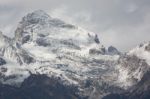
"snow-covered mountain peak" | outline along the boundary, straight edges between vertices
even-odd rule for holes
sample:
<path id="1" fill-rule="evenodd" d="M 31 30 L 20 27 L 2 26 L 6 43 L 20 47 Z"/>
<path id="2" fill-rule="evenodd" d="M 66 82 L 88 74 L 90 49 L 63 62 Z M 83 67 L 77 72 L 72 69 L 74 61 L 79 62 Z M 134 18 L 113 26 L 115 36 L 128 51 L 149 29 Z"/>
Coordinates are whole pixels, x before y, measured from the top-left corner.
<path id="1" fill-rule="evenodd" d="M 27 22 L 31 24 L 45 24 L 43 23 L 47 21 L 50 20 L 51 17 L 46 13 L 44 11 L 40 10 L 37 10 L 33 12 L 28 14 L 24 17 L 23 18 L 21 22 Z"/>
<path id="2" fill-rule="evenodd" d="M 23 48 L 28 49 L 29 52 L 34 55 L 41 58 L 45 58 L 45 54 L 46 56 L 47 54 L 48 60 L 53 56 L 53 58 L 57 57 L 59 55 L 57 54 L 66 53 L 74 53 L 77 55 L 88 55 L 91 49 L 92 49 L 92 53 L 94 50 L 94 53 L 105 54 L 105 51 L 100 49 L 104 49 L 100 42 L 98 35 L 89 31 L 86 30 L 80 27 L 75 26 L 62 21 L 60 19 L 56 19 L 51 17 L 47 14 L 44 12 L 40 10 L 33 12 L 26 15 L 19 24 L 17 29 L 16 30 L 15 35 L 15 39 L 16 43 L 22 46 Z M 33 50 L 34 48 L 34 52 Z"/>
<path id="3" fill-rule="evenodd" d="M 112 46 L 105 48 L 100 42 L 98 35 L 94 33 L 77 26 L 72 25 L 57 19 L 51 17 L 42 10 L 38 10 L 28 14 L 22 19 L 17 28 L 15 32 L 15 39 L 10 39 L 6 36 L 4 36 L 0 31 L 0 83 L 4 84 L 15 85 L 21 84 L 25 82 L 24 80 L 30 76 L 35 75 L 39 76 L 44 74 L 49 77 L 59 78 L 62 82 L 60 83 L 67 84 L 76 85 L 85 96 L 89 96 L 90 93 L 90 99 L 97 99 L 97 95 L 101 97 L 106 94 L 116 92 L 115 90 L 126 89 L 137 83 L 149 69 L 150 59 L 150 43 L 143 44 L 132 50 L 126 54 L 119 52 L 116 48 Z"/>
<path id="4" fill-rule="evenodd" d="M 141 59 L 147 60 L 146 61 L 150 66 L 150 56 L 149 58 L 150 54 L 150 42 L 146 42 L 148 43 L 143 43 L 139 45 L 135 48 L 130 51 L 129 51 L 128 55 L 134 55 L 140 58 Z"/>
<path id="5" fill-rule="evenodd" d="M 98 36 L 94 33 L 92 33 L 81 28 L 67 23 L 62 21 L 62 20 L 50 17 L 50 16 L 43 11 L 42 10 L 38 10 L 36 11 L 35 11 L 26 15 L 22 20 L 18 26 L 17 30 L 16 28 L 15 37 L 16 41 L 22 44 L 23 44 L 29 41 L 35 41 L 40 38 L 43 38 L 48 40 L 52 39 L 56 41 L 64 40 L 67 41 L 76 42 L 79 46 L 82 42 L 83 46 L 85 44 L 97 43 L 98 45 L 100 42 Z"/>
<path id="6" fill-rule="evenodd" d="M 31 14 L 35 16 L 36 17 L 41 17 L 39 18 L 45 17 L 46 18 L 50 18 L 50 15 L 49 15 L 45 12 L 42 10 L 36 10 L 33 12 L 29 14 Z"/>
<path id="7" fill-rule="evenodd" d="M 59 27 L 64 28 L 74 28 L 76 27 L 70 24 L 68 24 L 59 19 L 53 18 L 48 14 L 42 10 L 36 10 L 36 11 L 29 13 L 25 16 L 24 16 L 20 22 L 20 25 L 19 23 L 18 28 L 23 28 L 27 30 L 28 28 L 32 28 L 32 30 L 39 29 L 37 30 L 41 30 L 41 28 L 49 28 L 53 27 L 54 29 L 54 27 L 59 28 Z"/>

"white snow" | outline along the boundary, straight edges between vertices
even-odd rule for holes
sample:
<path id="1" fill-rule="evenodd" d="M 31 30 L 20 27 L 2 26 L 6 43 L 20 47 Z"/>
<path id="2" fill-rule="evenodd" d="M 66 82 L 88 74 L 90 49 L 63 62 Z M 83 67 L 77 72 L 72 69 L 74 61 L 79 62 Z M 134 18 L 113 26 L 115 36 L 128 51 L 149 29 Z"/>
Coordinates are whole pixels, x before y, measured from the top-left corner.
<path id="1" fill-rule="evenodd" d="M 29 72 L 26 70 L 26 66 L 20 66 L 20 65 L 6 59 L 5 59 L 7 63 L 7 64 L 2 66 L 0 69 L 1 71 L 1 68 L 7 68 L 7 71 L 5 72 L 0 72 L 7 77 L 15 76 L 13 77 L 15 78 L 6 79 L 8 80 L 3 80 L 3 78 L 0 79 L 2 82 L 2 83 L 12 85 L 20 85 L 26 78 L 30 76 Z"/>
<path id="2" fill-rule="evenodd" d="M 150 52 L 146 51 L 145 49 L 146 45 L 147 47 L 149 43 L 147 43 L 142 46 L 144 47 L 140 47 L 138 46 L 129 52 L 128 55 L 136 55 L 138 57 L 142 59 L 145 59 L 150 66 Z"/>
<path id="3" fill-rule="evenodd" d="M 23 47 L 25 49 L 30 53 L 36 57 L 34 58 L 37 58 L 39 60 L 51 60 L 56 58 L 56 55 L 52 53 L 49 49 L 49 48 L 44 47 L 40 46 L 36 46 L 35 43 L 31 42 L 31 43 L 24 44 Z"/>
<path id="4" fill-rule="evenodd" d="M 129 82 L 129 77 L 130 77 L 128 73 L 128 69 L 121 66 L 121 65 L 117 65 L 119 66 L 116 66 L 119 71 L 118 80 L 115 82 L 118 83 L 117 85 L 122 87 L 126 89 L 127 88 L 131 86 L 132 86 L 133 83 L 130 81 Z"/>

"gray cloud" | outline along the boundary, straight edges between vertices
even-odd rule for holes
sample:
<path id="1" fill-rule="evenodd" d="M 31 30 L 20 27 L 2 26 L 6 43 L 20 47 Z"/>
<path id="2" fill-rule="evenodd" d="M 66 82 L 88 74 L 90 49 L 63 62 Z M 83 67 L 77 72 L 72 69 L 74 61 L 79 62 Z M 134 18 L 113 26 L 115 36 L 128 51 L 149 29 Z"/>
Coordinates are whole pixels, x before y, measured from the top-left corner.
<path id="1" fill-rule="evenodd" d="M 26 13 L 39 9 L 45 10 L 49 14 L 54 17 L 60 18 L 63 20 L 73 24 L 76 24 L 82 27 L 90 30 L 98 34 L 103 44 L 107 46 L 112 45 L 116 46 L 118 48 L 123 51 L 126 51 L 132 48 L 138 44 L 145 41 L 149 41 L 150 39 L 150 6 L 150 0 L 2 0 L 4 1 L 0 1 L 0 29 L 7 35 L 13 35 L 13 31 L 14 31 L 17 25 L 17 24 Z"/>

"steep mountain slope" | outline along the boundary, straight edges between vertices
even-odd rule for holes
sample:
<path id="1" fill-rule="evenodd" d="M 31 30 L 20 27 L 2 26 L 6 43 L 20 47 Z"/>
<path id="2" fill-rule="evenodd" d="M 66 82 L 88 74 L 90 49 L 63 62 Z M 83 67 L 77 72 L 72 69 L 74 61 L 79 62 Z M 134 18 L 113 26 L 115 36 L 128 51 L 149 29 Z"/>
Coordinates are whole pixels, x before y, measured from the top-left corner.
<path id="1" fill-rule="evenodd" d="M 149 75 L 150 77 L 150 72 L 148 72 L 150 71 L 146 72 L 139 83 L 129 89 L 122 93 L 117 94 L 119 93 L 111 94 L 110 94 L 106 96 L 102 98 L 104 99 L 149 99 L 150 97 L 150 80 Z"/>
<path id="2" fill-rule="evenodd" d="M 44 57 L 40 56 L 41 54 L 36 55 L 39 53 L 45 54 L 43 52 L 48 55 L 46 56 L 49 58 L 54 55 L 58 53 L 64 52 L 69 53 L 67 52 L 78 54 L 84 54 L 83 51 L 86 54 L 90 47 L 89 46 L 92 48 L 96 46 L 100 46 L 99 44 L 99 40 L 96 34 L 89 32 L 83 29 L 66 23 L 58 19 L 51 18 L 49 15 L 44 12 L 40 10 L 34 12 L 29 14 L 23 18 L 18 27 L 15 34 L 16 35 L 15 38 L 16 42 L 23 44 L 23 47 L 26 48 L 26 49 L 37 57 L 45 58 L 46 57 L 44 54 Z M 34 52 L 33 53 L 30 49 L 33 48 L 34 50 Z M 35 50 L 38 48 L 42 50 L 37 50 L 37 53 Z M 101 52 L 99 51 L 99 53 L 103 53 Z M 52 52 L 53 50 L 53 53 L 49 53 Z M 95 51 L 96 53 L 96 48 Z"/>
<path id="3" fill-rule="evenodd" d="M 135 55 L 140 58 L 143 59 L 150 65 L 150 56 L 149 58 L 150 54 L 150 42 L 146 42 L 148 43 L 141 44 L 129 52 L 128 54 L 133 55 Z"/>
<path id="4" fill-rule="evenodd" d="M 146 43 L 141 44 L 127 53 L 128 58 L 122 58 L 127 60 L 126 61 L 122 61 L 123 63 L 124 64 L 120 67 L 124 67 L 122 71 L 123 72 L 125 72 L 124 75 L 127 75 L 131 74 L 134 75 L 130 77 L 135 78 L 134 80 L 138 82 L 137 83 L 129 88 L 124 92 L 118 93 L 112 93 L 102 98 L 105 99 L 149 99 L 150 97 L 150 66 L 149 64 L 150 60 L 149 62 L 150 53 L 149 51 L 150 43 L 148 42 Z M 129 64 L 131 65 L 126 65 Z M 129 78 L 128 81 L 129 83 Z M 122 76 L 123 78 L 123 75 Z"/>
<path id="5" fill-rule="evenodd" d="M 7 92 L 8 89 L 15 90 L 15 92 L 10 95 L 14 96 L 20 92 L 23 97 L 17 96 L 20 98 L 26 98 L 28 99 L 35 98 L 34 92 L 31 92 L 40 88 L 43 90 L 37 92 L 41 96 L 45 96 L 46 99 L 49 97 L 53 98 L 59 98 L 55 96 L 57 93 L 65 99 L 75 99 L 85 98 L 94 99 L 100 99 L 108 94 L 113 93 L 122 93 L 129 89 L 133 86 L 140 82 L 143 76 L 149 69 L 148 57 L 142 56 L 144 57 L 140 57 L 138 53 L 134 53 L 143 49 L 143 47 L 138 50 L 134 51 L 134 50 L 126 54 L 119 52 L 115 47 L 111 46 L 108 48 L 106 48 L 101 44 L 97 34 L 91 32 L 70 24 L 68 24 L 58 19 L 53 18 L 41 10 L 38 10 L 33 12 L 26 15 L 20 22 L 15 32 L 15 38 L 11 39 L 5 36 L 1 32 L 0 37 L 0 76 L 1 88 L 0 92 L 5 94 L 0 96 L 5 98 L 8 95 Z M 58 91 L 57 87 L 53 87 L 58 85 L 61 90 L 64 89 L 68 94 L 63 93 Z M 45 78 L 43 83 L 40 81 L 41 76 Z M 143 53 L 147 52 L 148 48 L 147 46 Z M 34 86 L 27 86 L 30 82 Z M 24 96 L 29 95 L 32 97 L 24 97 Z M 50 85 L 54 79 L 54 84 Z M 33 90 L 28 93 L 28 89 Z M 50 88 L 43 89 L 49 86 Z M 69 85 L 72 87 L 68 89 Z M 38 85 L 40 83 L 43 85 Z M 143 60 L 146 59 L 147 61 Z"/>
<path id="6" fill-rule="evenodd" d="M 5 36 L 1 33 L 0 34 L 0 78 L 1 78 L 0 80 L 2 83 L 11 84 L 22 83 L 23 79 L 27 77 L 28 77 L 28 72 L 25 71 L 23 67 L 21 66 L 23 65 L 27 65 L 31 63 L 34 63 L 35 61 L 31 54 L 28 53 L 28 52 L 21 48 L 17 47 L 17 45 L 15 45 L 13 40 Z M 23 71 L 20 70 L 22 67 Z M 23 72 L 24 70 L 25 72 Z"/>
<path id="7" fill-rule="evenodd" d="M 33 60 L 32 56 L 29 55 L 31 54 L 29 54 L 24 50 L 18 47 L 17 44 L 15 46 L 13 42 L 15 42 L 13 40 L 9 38 L 2 34 L 2 31 L 0 34 L 0 55 L 9 60 L 10 61 L 15 62 L 21 65 L 21 64 L 25 63 L 28 64 L 32 62 L 33 62 L 34 58 Z"/>

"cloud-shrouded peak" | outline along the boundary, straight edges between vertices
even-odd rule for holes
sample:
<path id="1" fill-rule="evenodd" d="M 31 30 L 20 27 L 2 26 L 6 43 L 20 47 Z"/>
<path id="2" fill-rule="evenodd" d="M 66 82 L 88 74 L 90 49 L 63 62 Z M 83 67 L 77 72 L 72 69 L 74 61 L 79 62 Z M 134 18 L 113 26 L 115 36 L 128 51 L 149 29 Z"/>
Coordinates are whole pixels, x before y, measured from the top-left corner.
<path id="1" fill-rule="evenodd" d="M 96 45 L 100 43 L 98 36 L 98 35 L 80 27 L 70 24 L 67 23 L 61 20 L 62 19 L 54 18 L 50 17 L 48 14 L 41 10 L 37 10 L 33 12 L 28 14 L 25 16 L 23 18 L 19 24 L 15 32 L 15 39 L 16 41 L 22 43 L 20 44 L 24 44 L 28 42 L 36 42 L 37 44 L 46 46 L 52 45 L 56 45 L 56 43 L 62 44 L 66 46 L 67 44 L 72 45 L 75 47 L 80 46 L 78 47 L 86 46 L 91 44 L 95 44 Z M 42 43 L 45 42 L 44 44 Z"/>
<path id="2" fill-rule="evenodd" d="M 48 14 L 42 10 L 36 10 L 31 13 L 28 13 L 27 15 L 22 18 L 22 20 L 19 25 L 21 25 L 19 27 L 25 26 L 24 27 L 32 25 L 32 27 L 36 25 L 38 25 L 46 27 L 55 27 L 70 28 L 75 28 L 75 26 L 70 24 L 66 23 L 60 19 L 56 18 L 53 18 Z"/>
<path id="3" fill-rule="evenodd" d="M 43 17 L 41 16 L 46 17 L 50 17 L 45 11 L 41 10 L 36 10 L 31 13 L 30 14 L 38 16 L 40 16 Z"/>
<path id="4" fill-rule="evenodd" d="M 49 21 L 51 17 L 45 12 L 42 10 L 37 10 L 33 12 L 28 14 L 24 17 L 23 18 L 21 22 L 22 24 L 27 23 L 26 25 L 33 24 L 37 24 L 37 23 L 41 24 L 45 24 L 45 22 Z"/>

